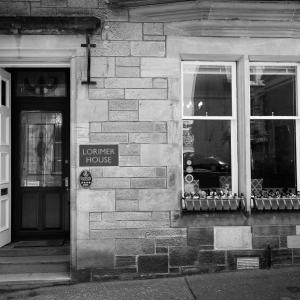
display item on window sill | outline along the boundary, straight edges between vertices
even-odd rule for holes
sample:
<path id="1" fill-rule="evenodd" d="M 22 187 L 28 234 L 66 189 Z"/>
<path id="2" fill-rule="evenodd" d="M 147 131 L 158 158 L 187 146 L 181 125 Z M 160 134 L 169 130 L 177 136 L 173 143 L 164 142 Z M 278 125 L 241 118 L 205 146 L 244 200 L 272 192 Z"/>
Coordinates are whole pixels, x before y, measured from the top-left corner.
<path id="1" fill-rule="evenodd" d="M 300 210 L 300 192 L 295 193 L 291 190 L 283 189 L 281 192 L 278 188 L 276 191 L 272 190 L 266 191 L 268 190 L 257 191 L 251 195 L 251 207 L 255 210 L 259 211 L 280 210 Z"/>
<path id="2" fill-rule="evenodd" d="M 207 190 L 209 191 L 200 191 L 197 193 L 185 193 L 182 199 L 182 210 L 191 212 L 192 211 L 234 211 L 238 210 L 245 209 L 245 199 L 243 195 L 239 196 L 230 192 L 224 193 L 222 190 L 217 192 Z"/>

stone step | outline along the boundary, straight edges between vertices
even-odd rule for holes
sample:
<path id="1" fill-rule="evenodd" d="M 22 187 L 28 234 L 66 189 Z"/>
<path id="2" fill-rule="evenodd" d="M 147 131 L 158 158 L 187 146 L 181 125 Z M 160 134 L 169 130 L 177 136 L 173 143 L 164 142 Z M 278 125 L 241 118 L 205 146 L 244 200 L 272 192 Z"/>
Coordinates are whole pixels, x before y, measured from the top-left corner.
<path id="1" fill-rule="evenodd" d="M 48 256 L 59 255 L 66 255 L 70 253 L 70 246 L 68 245 L 63 245 L 65 246 L 53 247 L 35 247 L 15 248 L 7 246 L 0 248 L 0 257 L 6 257 L 13 256 L 11 257 L 40 256 L 45 256 L 50 255 Z"/>
<path id="2" fill-rule="evenodd" d="M 70 258 L 69 255 L 60 255 L 58 256 L 38 256 L 16 257 L 0 257 L 0 274 L 10 274 L 31 273 L 52 273 L 69 272 L 70 262 L 69 263 Z"/>
<path id="3" fill-rule="evenodd" d="M 71 282 L 70 274 L 67 272 L 58 272 L 54 273 L 29 273 L 7 274 L 0 274 L 0 295 L 1 291 L 22 290 L 42 287 L 49 286 L 68 284 Z"/>

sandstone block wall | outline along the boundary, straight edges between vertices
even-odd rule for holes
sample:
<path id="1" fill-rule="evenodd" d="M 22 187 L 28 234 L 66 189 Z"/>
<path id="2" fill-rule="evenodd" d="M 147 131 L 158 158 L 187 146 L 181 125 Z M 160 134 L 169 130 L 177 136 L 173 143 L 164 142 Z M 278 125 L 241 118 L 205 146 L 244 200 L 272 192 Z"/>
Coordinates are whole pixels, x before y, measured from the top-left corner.
<path id="1" fill-rule="evenodd" d="M 297 216 L 278 217 L 255 220 L 238 213 L 233 216 L 200 215 L 184 217 L 180 215 L 181 181 L 181 148 L 180 51 L 186 52 L 192 57 L 199 52 L 204 43 L 211 45 L 211 49 L 202 52 L 208 56 L 213 52 L 220 56 L 230 54 L 233 48 L 245 54 L 245 40 L 228 38 L 226 48 L 223 40 L 219 43 L 211 43 L 211 39 L 182 38 L 175 25 L 158 22 L 131 21 L 127 9 L 109 9 L 104 0 L 43 0 L 11 1 L 5 0 L 0 2 L 0 15 L 17 16 L 98 16 L 103 22 L 103 28 L 92 36 L 91 41 L 96 47 L 92 48 L 91 75 L 96 84 L 88 87 L 81 85 L 81 80 L 86 80 L 86 60 L 83 49 L 78 45 L 76 84 L 77 97 L 75 107 L 76 119 L 71 121 L 77 137 L 71 148 L 72 157 L 76 155 L 79 144 L 119 144 L 119 166 L 90 168 L 94 180 L 89 189 L 82 189 L 77 181 L 71 201 L 76 202 L 76 209 L 73 213 L 75 237 L 73 267 L 80 278 L 95 279 L 109 274 L 130 273 L 141 273 L 180 274 L 211 271 L 231 270 L 236 268 L 238 257 L 259 257 L 261 266 L 267 266 L 268 254 L 266 250 L 269 245 L 272 249 L 271 260 L 274 265 L 288 265 L 300 263 L 300 231 L 297 225 Z M 76 156 L 75 177 L 81 172 Z M 178 39 L 169 40 L 168 32 L 172 35 L 179 35 Z M 259 40 L 257 44 L 256 54 L 261 55 Z M 273 41 L 273 48 L 283 41 Z M 67 48 L 67 42 L 58 46 Z M 224 240 L 224 233 L 231 238 Z M 288 47 L 292 52 L 295 47 Z M 191 23 L 197 26 L 196 20 Z"/>

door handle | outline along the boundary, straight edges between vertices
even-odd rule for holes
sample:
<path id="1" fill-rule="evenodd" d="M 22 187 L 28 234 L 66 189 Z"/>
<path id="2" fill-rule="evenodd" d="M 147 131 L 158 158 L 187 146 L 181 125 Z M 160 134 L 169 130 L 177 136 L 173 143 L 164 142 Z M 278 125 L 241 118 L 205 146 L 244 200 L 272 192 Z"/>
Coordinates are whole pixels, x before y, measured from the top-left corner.
<path id="1" fill-rule="evenodd" d="M 65 177 L 64 180 L 64 184 L 65 188 L 67 188 L 68 190 L 69 186 L 69 177 Z"/>

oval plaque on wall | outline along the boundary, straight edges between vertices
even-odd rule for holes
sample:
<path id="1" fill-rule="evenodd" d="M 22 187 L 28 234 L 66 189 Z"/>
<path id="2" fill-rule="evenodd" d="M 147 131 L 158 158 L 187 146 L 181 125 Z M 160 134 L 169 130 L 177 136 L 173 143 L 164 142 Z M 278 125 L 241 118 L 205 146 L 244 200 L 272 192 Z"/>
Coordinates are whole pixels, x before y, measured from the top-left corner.
<path id="1" fill-rule="evenodd" d="M 83 170 L 80 174 L 79 181 L 80 179 L 80 184 L 83 188 L 87 188 L 91 185 L 92 181 L 92 176 L 90 172 L 91 171 L 85 170 Z"/>

